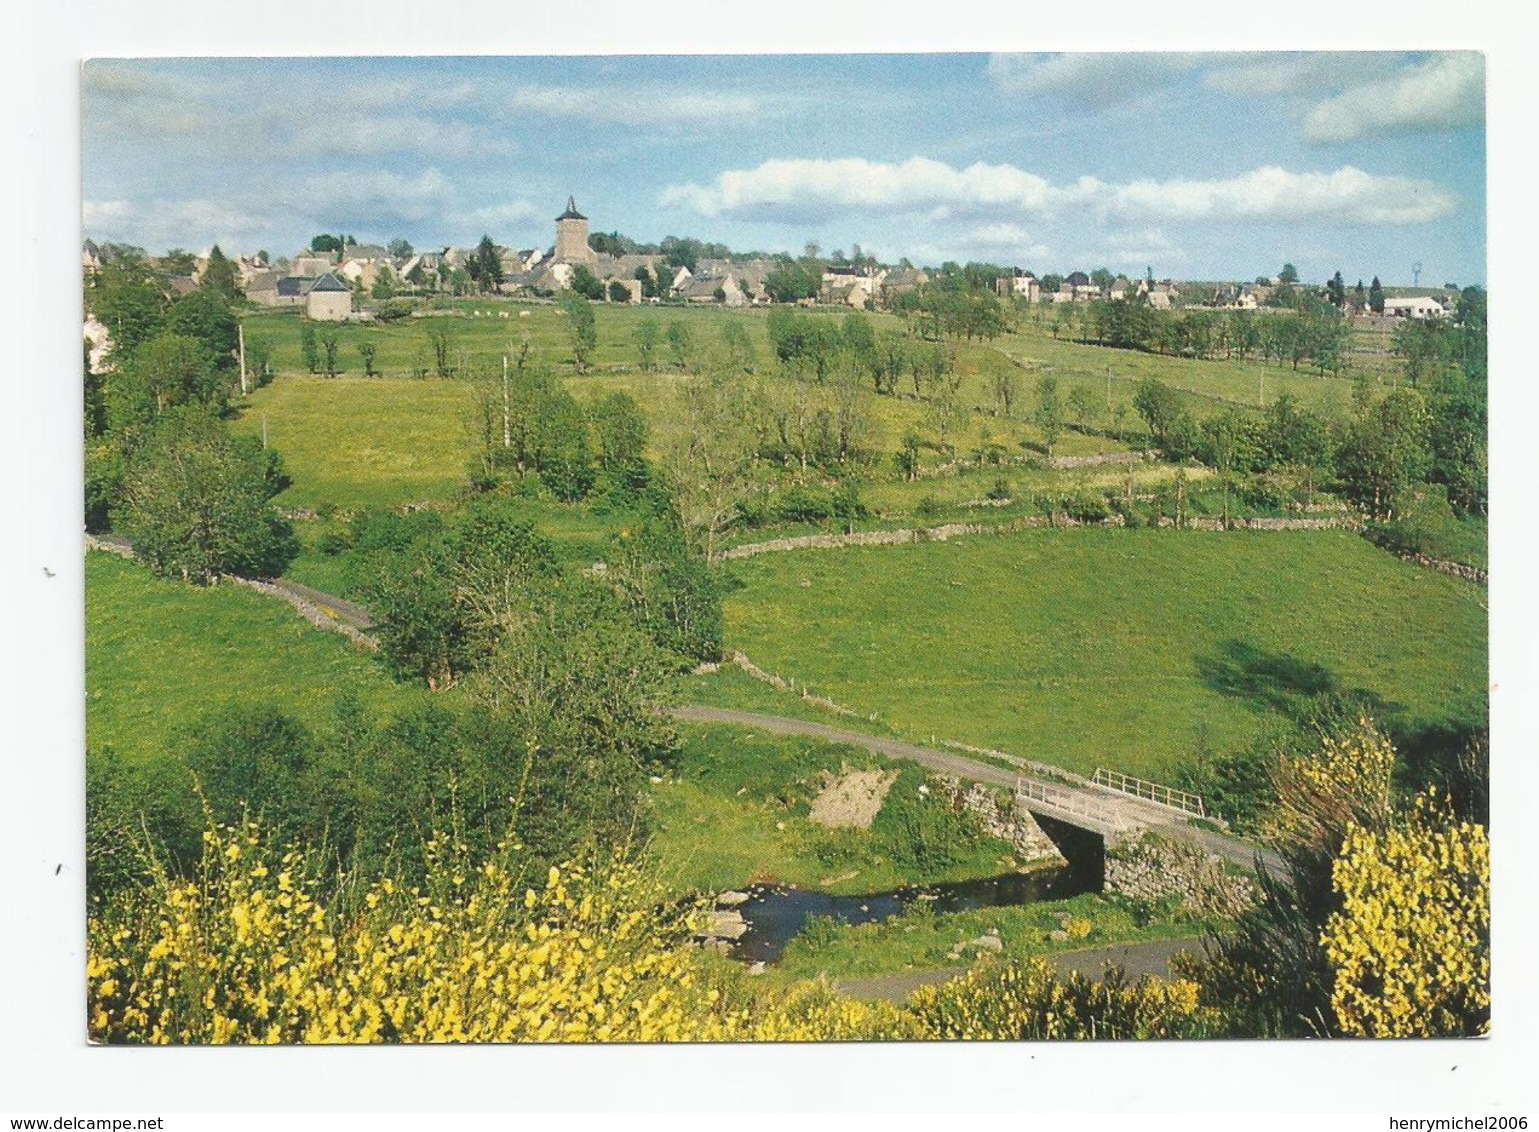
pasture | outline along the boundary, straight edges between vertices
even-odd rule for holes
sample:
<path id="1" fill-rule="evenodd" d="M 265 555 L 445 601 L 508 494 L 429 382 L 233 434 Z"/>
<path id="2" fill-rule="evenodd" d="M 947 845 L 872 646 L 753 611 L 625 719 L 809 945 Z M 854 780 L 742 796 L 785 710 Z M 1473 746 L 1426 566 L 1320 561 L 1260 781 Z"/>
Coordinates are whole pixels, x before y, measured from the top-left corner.
<path id="1" fill-rule="evenodd" d="M 1340 532 L 1274 534 L 1082 529 L 1036 531 L 939 543 L 765 555 L 730 564 L 735 589 L 726 599 L 727 643 L 770 669 L 920 742 L 949 738 L 1090 773 L 1100 765 L 1161 780 L 1203 740 L 1219 750 L 1241 746 L 1268 726 L 1279 707 L 1319 691 L 1362 691 L 1378 698 L 1385 721 L 1403 725 L 1439 720 L 1482 703 L 1487 679 L 1485 590 L 1396 560 L 1356 536 Z"/>
<path id="2" fill-rule="evenodd" d="M 86 556 L 86 711 L 88 744 L 93 750 L 109 746 L 129 760 L 148 759 L 173 748 L 178 733 L 207 713 L 235 703 L 269 703 L 313 723 L 328 718 L 339 695 L 351 692 L 367 707 L 381 708 L 429 694 L 393 681 L 381 664 L 339 635 L 312 628 L 280 599 L 228 584 L 205 588 L 155 577 L 143 565 L 93 551 Z"/>

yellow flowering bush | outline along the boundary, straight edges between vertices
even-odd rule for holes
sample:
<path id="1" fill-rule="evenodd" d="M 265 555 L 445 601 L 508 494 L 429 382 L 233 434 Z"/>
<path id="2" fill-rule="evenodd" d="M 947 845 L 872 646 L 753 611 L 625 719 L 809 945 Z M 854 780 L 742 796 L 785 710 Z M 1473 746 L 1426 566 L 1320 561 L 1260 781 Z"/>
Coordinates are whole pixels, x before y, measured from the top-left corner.
<path id="1" fill-rule="evenodd" d="M 1059 977 L 1046 961 L 988 963 L 949 983 L 920 989 L 910 1001 L 909 1008 L 921 1024 L 924 1037 L 935 1039 L 1020 1040 L 1189 1038 L 1208 1036 L 1216 1018 L 1210 1010 L 1199 1007 L 1197 984 L 1184 980 L 1165 981 L 1148 976 L 1132 984 L 1116 976 L 1097 982 L 1076 973 Z"/>
<path id="2" fill-rule="evenodd" d="M 1451 1036 L 1485 1032 L 1490 1006 L 1489 887 L 1489 842 L 1484 826 L 1455 821 L 1444 804 L 1431 793 L 1416 798 L 1407 822 L 1379 833 L 1353 827 L 1332 872 L 1334 885 L 1342 900 L 1341 909 L 1328 918 L 1320 941 L 1334 972 L 1331 1004 L 1343 1034 L 1373 1037 Z"/>
<path id="3" fill-rule="evenodd" d="M 1323 852 L 1328 860 L 1337 854 L 1340 835 L 1350 824 L 1374 831 L 1385 827 L 1391 814 L 1391 777 L 1396 759 L 1394 747 L 1369 718 L 1363 718 L 1353 732 L 1340 737 L 1326 736 L 1318 749 L 1307 756 L 1283 760 L 1274 777 L 1280 802 L 1267 826 L 1270 840 L 1284 855 L 1309 857 Z"/>
<path id="4" fill-rule="evenodd" d="M 681 936 L 688 926 L 653 909 L 658 901 L 632 867 L 619 863 L 600 873 L 554 868 L 533 888 L 518 882 L 508 851 L 471 870 L 461 854 L 436 844 L 425 889 L 407 889 L 384 879 L 345 914 L 323 904 L 302 876 L 302 854 L 272 852 L 254 823 L 207 834 L 203 867 L 191 882 L 165 879 L 89 923 L 89 1036 L 103 1042 L 198 1043 L 306 1043 L 710 1040 L 732 1037 L 736 1021 L 717 1008 L 715 991 L 704 986 Z"/>
<path id="5" fill-rule="evenodd" d="M 90 919 L 87 973 L 90 1038 L 107 1043 L 240 1043 L 796 1041 L 1186 1037 L 1208 1032 L 1193 983 L 1060 978 L 1044 963 L 993 963 L 942 986 L 925 988 L 905 1004 L 851 1000 L 824 981 L 803 982 L 783 990 L 760 987 L 691 946 L 692 914 L 667 913 L 660 894 L 623 860 L 600 869 L 552 868 L 532 886 L 519 879 L 515 847 L 504 847 L 489 861 L 472 866 L 462 846 L 440 840 L 429 846 L 427 881 L 410 888 L 387 879 L 325 901 L 299 850 L 278 850 L 250 821 L 206 833 L 202 865 L 192 880 L 167 877 L 123 896 Z"/>

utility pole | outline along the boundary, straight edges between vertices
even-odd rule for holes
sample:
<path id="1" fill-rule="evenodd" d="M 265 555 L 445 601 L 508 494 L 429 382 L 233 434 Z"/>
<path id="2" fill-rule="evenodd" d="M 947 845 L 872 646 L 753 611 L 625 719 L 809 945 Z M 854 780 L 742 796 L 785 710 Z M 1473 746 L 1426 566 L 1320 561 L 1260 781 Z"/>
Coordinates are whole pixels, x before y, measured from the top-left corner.
<path id="1" fill-rule="evenodd" d="M 247 375 L 244 336 L 244 323 L 241 319 L 238 323 L 238 332 L 240 379 L 240 384 L 242 396 L 248 395 Z"/>
<path id="2" fill-rule="evenodd" d="M 1109 363 L 1106 367 L 1106 410 L 1109 416 L 1112 409 L 1111 376 Z"/>
<path id="3" fill-rule="evenodd" d="M 510 410 L 508 378 L 508 358 L 505 353 L 502 358 L 502 389 L 503 411 L 503 444 L 505 449 L 511 448 Z"/>

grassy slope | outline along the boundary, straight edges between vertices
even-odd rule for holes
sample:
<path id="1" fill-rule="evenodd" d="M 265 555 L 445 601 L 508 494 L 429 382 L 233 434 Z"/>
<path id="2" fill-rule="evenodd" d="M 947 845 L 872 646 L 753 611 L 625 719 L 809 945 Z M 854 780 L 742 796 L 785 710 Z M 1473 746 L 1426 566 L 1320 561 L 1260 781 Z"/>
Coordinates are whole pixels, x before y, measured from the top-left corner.
<path id="1" fill-rule="evenodd" d="M 86 676 L 88 741 L 92 747 L 110 745 L 129 758 L 144 758 L 165 747 L 178 730 L 218 706 L 241 701 L 273 703 L 315 721 L 329 713 L 337 695 L 349 690 L 370 706 L 379 707 L 424 693 L 394 682 L 381 665 L 340 636 L 311 628 L 283 601 L 230 585 L 202 588 L 156 578 L 143 567 L 104 553 L 87 555 L 86 592 Z"/>
<path id="2" fill-rule="evenodd" d="M 1217 747 L 1240 744 L 1264 725 L 1265 696 L 1287 678 L 1265 668 L 1295 662 L 1323 666 L 1342 689 L 1368 688 L 1393 703 L 1406 719 L 1438 718 L 1485 695 L 1486 624 L 1483 590 L 1400 562 L 1344 533 L 1268 535 L 1079 530 L 895 547 L 761 556 L 731 566 L 742 586 L 727 601 L 728 641 L 756 661 L 916 738 L 952 738 L 1089 771 L 1100 764 L 1161 779 L 1204 728 Z M 1247 686 L 1243 695 L 1214 687 L 1224 669 Z M 1247 661 L 1236 649 L 1261 653 Z"/>
<path id="3" fill-rule="evenodd" d="M 883 760 L 861 749 L 807 740 L 757 735 L 741 728 L 723 727 L 685 727 L 678 771 L 670 780 L 653 786 L 653 837 L 649 851 L 658 877 L 673 892 L 712 892 L 770 880 L 836 893 L 884 891 L 905 884 L 996 875 L 1014 865 L 1007 844 L 989 840 L 948 869 L 934 873 L 898 865 L 883 856 L 866 830 L 829 830 L 807 821 L 808 804 L 819 788 L 819 772 L 885 765 Z"/>

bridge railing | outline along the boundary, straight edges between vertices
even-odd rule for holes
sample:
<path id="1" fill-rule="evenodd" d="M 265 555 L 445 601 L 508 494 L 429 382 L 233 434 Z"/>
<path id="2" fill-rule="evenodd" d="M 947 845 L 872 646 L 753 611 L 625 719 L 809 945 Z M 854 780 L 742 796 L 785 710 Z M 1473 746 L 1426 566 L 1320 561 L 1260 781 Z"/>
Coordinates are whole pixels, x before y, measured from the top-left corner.
<path id="1" fill-rule="evenodd" d="M 1202 818 L 1207 816 L 1202 798 L 1198 795 L 1103 768 L 1097 768 L 1091 780 L 1095 785 L 1157 803 Z"/>
<path id="2" fill-rule="evenodd" d="M 1035 802 L 1071 815 L 1083 817 L 1110 829 L 1127 829 L 1133 826 L 1112 807 L 1084 792 L 1028 778 L 1021 777 L 1016 779 L 1015 796 L 1018 807 L 1029 809 L 1029 802 Z"/>

